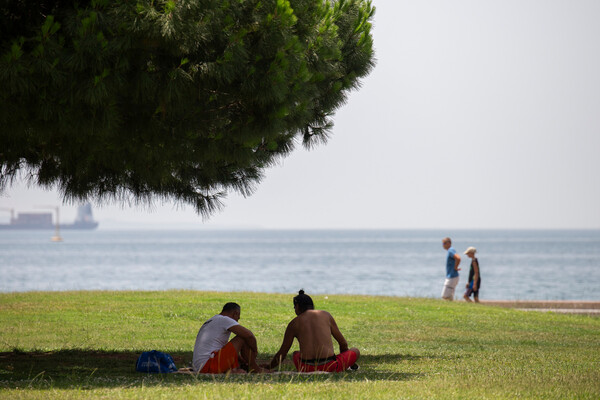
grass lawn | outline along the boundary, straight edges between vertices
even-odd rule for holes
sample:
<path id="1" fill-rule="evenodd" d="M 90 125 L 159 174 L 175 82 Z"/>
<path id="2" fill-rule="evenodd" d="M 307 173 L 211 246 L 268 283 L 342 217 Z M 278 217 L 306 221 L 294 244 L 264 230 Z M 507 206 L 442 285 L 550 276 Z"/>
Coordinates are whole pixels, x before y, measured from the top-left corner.
<path id="1" fill-rule="evenodd" d="M 191 361 L 195 336 L 202 322 L 218 312 L 226 301 L 237 301 L 242 307 L 241 324 L 251 329 L 257 337 L 261 359 L 267 361 L 279 348 L 286 325 L 293 317 L 292 294 L 225 293 L 184 291 L 160 292 L 44 292 L 0 294 L 0 398 L 220 398 L 243 399 L 269 398 L 278 399 L 318 398 L 337 399 L 428 398 L 550 398 L 600 398 L 600 318 L 585 316 L 520 311 L 459 302 L 451 303 L 430 299 L 361 296 L 313 296 L 317 308 L 331 311 L 350 345 L 362 351 L 359 371 L 339 374 L 311 375 L 257 375 L 201 377 L 177 374 L 151 375 L 135 372 L 135 361 L 141 352 L 156 349 L 172 354 L 178 367 L 187 366 Z M 289 360 L 282 369 L 293 370 Z"/>

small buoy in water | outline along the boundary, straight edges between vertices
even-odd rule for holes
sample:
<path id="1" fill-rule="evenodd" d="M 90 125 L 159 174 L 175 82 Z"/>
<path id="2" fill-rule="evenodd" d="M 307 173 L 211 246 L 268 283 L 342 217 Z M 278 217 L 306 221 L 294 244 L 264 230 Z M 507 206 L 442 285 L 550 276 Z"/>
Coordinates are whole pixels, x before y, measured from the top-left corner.
<path id="1" fill-rule="evenodd" d="M 53 236 L 51 239 L 51 241 L 56 242 L 61 242 L 63 241 L 62 237 L 58 236 Z"/>

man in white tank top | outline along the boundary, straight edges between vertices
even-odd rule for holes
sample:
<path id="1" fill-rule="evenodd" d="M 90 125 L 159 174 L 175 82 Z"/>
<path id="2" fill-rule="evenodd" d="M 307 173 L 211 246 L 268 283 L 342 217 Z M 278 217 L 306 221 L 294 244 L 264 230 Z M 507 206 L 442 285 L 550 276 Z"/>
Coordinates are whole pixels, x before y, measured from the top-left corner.
<path id="1" fill-rule="evenodd" d="M 258 353 L 256 338 L 252 332 L 238 323 L 240 318 L 241 308 L 237 303 L 227 303 L 220 314 L 215 315 L 204 323 L 198 333 L 195 343 L 193 355 L 193 368 L 196 373 L 224 373 L 228 371 L 235 373 L 243 373 L 247 371 L 240 368 L 240 361 L 248 366 L 248 372 L 264 372 L 256 363 L 256 357 Z M 231 332 L 236 335 L 230 342 L 229 339 Z"/>

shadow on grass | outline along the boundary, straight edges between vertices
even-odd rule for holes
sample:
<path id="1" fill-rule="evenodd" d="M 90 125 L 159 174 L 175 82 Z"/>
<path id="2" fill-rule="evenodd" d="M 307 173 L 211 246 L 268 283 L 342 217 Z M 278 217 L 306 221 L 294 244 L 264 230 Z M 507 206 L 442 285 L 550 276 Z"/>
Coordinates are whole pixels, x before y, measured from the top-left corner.
<path id="1" fill-rule="evenodd" d="M 135 372 L 135 364 L 142 351 L 118 352 L 87 350 L 63 350 L 47 352 L 36 351 L 26 352 L 16 350 L 11 352 L 0 353 L 0 388 L 83 388 L 88 389 L 108 387 L 153 386 L 186 385 L 205 382 L 220 382 L 232 384 L 253 382 L 258 383 L 294 383 L 327 381 L 331 382 L 375 380 L 388 381 L 403 381 L 415 379 L 423 375 L 418 373 L 402 373 L 400 365 L 394 365 L 407 361 L 416 361 L 433 357 L 399 354 L 377 355 L 362 355 L 359 361 L 361 367 L 359 371 L 336 374 L 280 374 L 224 375 L 150 374 Z M 177 366 L 181 368 L 189 365 L 192 358 L 192 352 L 171 352 Z M 294 371 L 291 361 L 286 360 L 282 366 L 281 371 Z M 392 364 L 393 370 L 382 369 Z"/>

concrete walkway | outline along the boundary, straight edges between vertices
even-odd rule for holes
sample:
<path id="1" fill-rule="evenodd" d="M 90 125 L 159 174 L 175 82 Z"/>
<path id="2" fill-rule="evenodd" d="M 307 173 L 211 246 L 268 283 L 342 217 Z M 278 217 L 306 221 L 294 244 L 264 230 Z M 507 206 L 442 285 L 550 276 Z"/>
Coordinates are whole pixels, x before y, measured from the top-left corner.
<path id="1" fill-rule="evenodd" d="M 496 306 L 508 308 L 512 308 L 521 310 L 530 311 L 551 312 L 600 316 L 600 301 L 524 301 L 486 300 L 482 300 L 481 304 L 492 306 Z"/>

